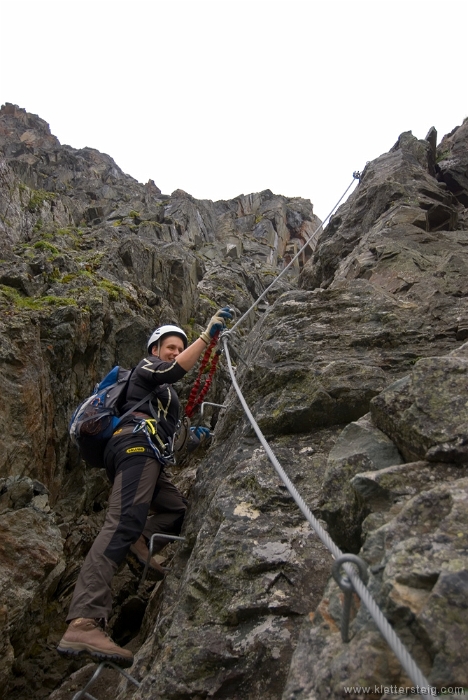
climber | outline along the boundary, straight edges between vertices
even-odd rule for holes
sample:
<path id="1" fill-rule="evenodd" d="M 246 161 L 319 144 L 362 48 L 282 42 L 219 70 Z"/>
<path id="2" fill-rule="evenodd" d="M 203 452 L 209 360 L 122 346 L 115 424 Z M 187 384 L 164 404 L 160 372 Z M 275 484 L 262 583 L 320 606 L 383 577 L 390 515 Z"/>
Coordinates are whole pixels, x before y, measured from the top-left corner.
<path id="1" fill-rule="evenodd" d="M 229 307 L 223 307 L 212 317 L 205 331 L 189 347 L 186 333 L 176 326 L 168 325 L 155 329 L 148 342 L 148 354 L 137 366 L 131 376 L 122 413 L 127 411 L 153 390 L 153 397 L 124 419 L 120 424 L 107 445 L 104 457 L 107 474 L 113 486 L 105 521 L 83 564 L 76 584 L 67 619 L 69 625 L 57 648 L 59 654 L 71 656 L 87 654 L 98 662 L 111 661 L 124 667 L 133 665 L 133 656 L 131 652 L 118 646 L 104 631 L 112 607 L 111 580 L 120 565 L 128 554 L 132 562 L 143 569 L 149 556 L 148 541 L 154 532 L 179 535 L 187 506 L 187 501 L 169 479 L 165 471 L 170 444 L 175 433 L 179 417 L 179 401 L 172 384 L 182 378 L 196 363 L 216 333 L 225 326 L 225 320 L 233 318 Z M 164 578 L 165 571 L 152 556 L 147 576 L 157 581 Z"/>

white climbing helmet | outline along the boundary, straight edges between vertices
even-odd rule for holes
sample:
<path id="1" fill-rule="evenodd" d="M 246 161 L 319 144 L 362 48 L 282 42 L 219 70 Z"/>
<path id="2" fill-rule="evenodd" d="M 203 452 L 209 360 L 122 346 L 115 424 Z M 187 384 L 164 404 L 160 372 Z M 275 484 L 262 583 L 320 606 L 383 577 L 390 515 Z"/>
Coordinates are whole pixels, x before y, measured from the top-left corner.
<path id="1" fill-rule="evenodd" d="M 156 329 L 151 336 L 148 341 L 147 348 L 149 352 L 151 348 L 155 343 L 159 343 L 160 340 L 167 335 L 175 335 L 181 338 L 184 345 L 184 349 L 186 349 L 188 344 L 188 340 L 187 336 L 184 331 L 180 328 L 174 325 L 163 325 Z"/>

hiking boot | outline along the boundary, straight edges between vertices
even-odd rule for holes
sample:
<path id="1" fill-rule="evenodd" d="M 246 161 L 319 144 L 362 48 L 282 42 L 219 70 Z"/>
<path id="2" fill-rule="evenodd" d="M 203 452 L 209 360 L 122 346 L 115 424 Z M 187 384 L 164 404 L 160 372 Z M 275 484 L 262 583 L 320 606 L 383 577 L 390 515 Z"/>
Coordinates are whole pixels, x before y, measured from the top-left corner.
<path id="1" fill-rule="evenodd" d="M 71 621 L 64 635 L 58 645 L 57 650 L 61 655 L 72 656 L 79 656 L 85 654 L 89 655 L 92 659 L 98 663 L 106 661 L 111 661 L 120 666 L 125 667 L 130 667 L 133 663 L 133 653 L 118 646 L 112 640 L 102 628 L 99 620 L 88 618 L 77 618 Z"/>
<path id="2" fill-rule="evenodd" d="M 131 545 L 127 558 L 133 572 L 140 576 L 142 575 L 149 556 L 149 551 L 144 537 L 142 534 L 137 541 Z M 151 559 L 147 572 L 147 578 L 154 581 L 159 581 L 164 579 L 166 571 L 157 561 L 154 555 Z"/>

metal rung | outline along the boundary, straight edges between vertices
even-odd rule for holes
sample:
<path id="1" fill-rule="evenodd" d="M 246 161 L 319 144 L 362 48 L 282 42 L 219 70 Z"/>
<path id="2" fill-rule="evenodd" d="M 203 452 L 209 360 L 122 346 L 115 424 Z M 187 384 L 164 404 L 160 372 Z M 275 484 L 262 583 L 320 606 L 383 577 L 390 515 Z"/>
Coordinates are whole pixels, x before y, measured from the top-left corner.
<path id="1" fill-rule="evenodd" d="M 161 533 L 155 533 L 151 536 L 150 541 L 150 552 L 152 553 L 153 540 L 156 538 L 166 539 L 173 540 L 185 541 L 186 538 L 184 537 L 172 535 Z"/>
<path id="2" fill-rule="evenodd" d="M 224 409 L 228 408 L 227 407 L 226 405 L 209 402 L 202 402 L 201 405 L 200 409 L 201 417 L 203 417 L 204 407 L 207 406 L 213 406 L 218 407 Z"/>
<path id="3" fill-rule="evenodd" d="M 106 661 L 99 664 L 93 675 L 87 683 L 84 688 L 74 695 L 72 700 L 80 700 L 85 697 L 89 700 L 96 700 L 98 699 L 85 691 L 98 679 L 105 666 L 112 668 L 117 671 L 137 687 L 141 687 L 141 683 L 123 669 L 116 664 L 110 661 Z"/>
<path id="4" fill-rule="evenodd" d="M 151 559 L 153 555 L 153 548 L 155 539 L 166 539 L 176 541 L 185 541 L 185 537 L 176 536 L 163 533 L 154 533 L 151 537 L 149 541 L 148 556 L 142 576 L 140 581 L 140 585 L 142 585 L 146 578 L 150 564 Z"/>

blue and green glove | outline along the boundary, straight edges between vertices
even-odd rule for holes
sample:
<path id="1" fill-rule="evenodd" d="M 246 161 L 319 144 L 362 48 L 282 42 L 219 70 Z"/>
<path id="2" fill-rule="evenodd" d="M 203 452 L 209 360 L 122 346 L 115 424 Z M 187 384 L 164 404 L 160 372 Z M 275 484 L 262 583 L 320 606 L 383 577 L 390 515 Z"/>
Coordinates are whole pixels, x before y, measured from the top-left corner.
<path id="1" fill-rule="evenodd" d="M 196 437 L 201 440 L 202 438 L 207 439 L 211 436 L 211 434 L 209 428 L 202 426 L 198 426 L 196 427 L 192 427 L 190 428 L 191 432 L 193 432 Z"/>
<path id="2" fill-rule="evenodd" d="M 207 327 L 200 337 L 208 346 L 212 339 L 217 332 L 222 330 L 226 327 L 225 323 L 225 319 L 230 320 L 233 318 L 233 312 L 230 307 L 226 306 L 216 312 L 216 313 L 211 319 Z"/>

